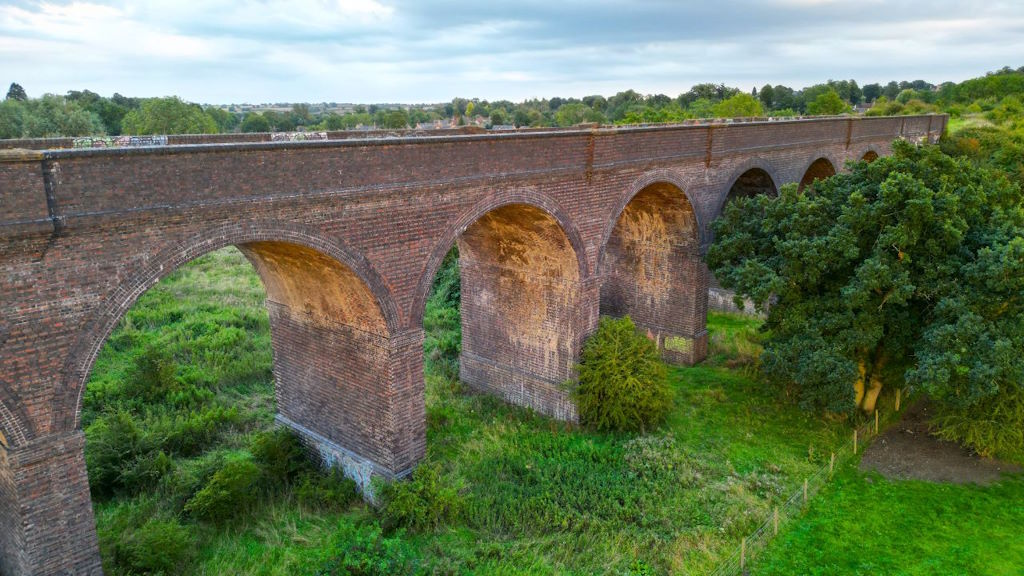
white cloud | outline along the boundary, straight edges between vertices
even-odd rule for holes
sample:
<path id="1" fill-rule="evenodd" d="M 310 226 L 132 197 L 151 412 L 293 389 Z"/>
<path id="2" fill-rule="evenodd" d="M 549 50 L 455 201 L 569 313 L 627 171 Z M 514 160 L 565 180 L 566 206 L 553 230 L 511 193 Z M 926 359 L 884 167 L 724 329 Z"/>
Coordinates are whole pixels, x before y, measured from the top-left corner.
<path id="1" fill-rule="evenodd" d="M 951 0 L 886 2 L 884 9 L 862 2 L 822 0 L 725 0 L 713 6 L 657 1 L 563 3 L 527 0 L 513 4 L 468 3 L 443 0 L 431 3 L 396 0 L 205 0 L 106 1 L 12 0 L 14 4 L 0 5 L 0 56 L 7 81 L 21 82 L 32 95 L 86 88 L 105 94 L 152 95 L 177 94 L 194 101 L 442 101 L 457 95 L 492 99 L 616 92 L 623 89 L 678 94 L 697 82 L 722 82 L 747 88 L 767 82 L 801 86 L 831 78 L 853 78 L 863 82 L 921 78 L 936 82 L 973 76 L 1006 65 L 1020 66 L 1024 47 L 1024 5 L 982 2 L 969 6 Z"/>

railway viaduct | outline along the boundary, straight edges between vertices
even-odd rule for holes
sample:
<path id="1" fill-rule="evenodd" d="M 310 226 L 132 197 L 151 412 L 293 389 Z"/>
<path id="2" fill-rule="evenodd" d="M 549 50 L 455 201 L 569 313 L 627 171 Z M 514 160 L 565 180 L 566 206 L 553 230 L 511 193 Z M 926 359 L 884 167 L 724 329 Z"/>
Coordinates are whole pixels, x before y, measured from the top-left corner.
<path id="1" fill-rule="evenodd" d="M 630 314 L 670 361 L 690 364 L 705 357 L 709 275 L 701 256 L 712 240 L 709 226 L 730 196 L 774 192 L 779 185 L 830 175 L 848 161 L 887 154 L 894 138 L 934 142 L 945 129 L 945 115 L 704 123 L 669 126 L 552 130 L 500 134 L 336 139 L 300 142 L 251 142 L 251 137 L 190 137 L 175 145 L 94 149 L 24 149 L 41 143 L 1 143 L 0 160 L 0 569 L 3 574 L 97 574 L 101 572 L 84 458 L 80 416 L 84 385 L 103 342 L 141 293 L 179 266 L 209 251 L 236 245 L 252 263 L 265 285 L 271 326 L 278 420 L 298 430 L 324 457 L 364 483 L 371 474 L 393 479 L 407 473 L 425 453 L 422 316 L 429 289 L 445 254 L 456 244 L 461 256 L 463 344 L 460 375 L 468 385 L 560 419 L 575 420 L 576 410 L 559 384 L 571 377 L 582 339 L 595 328 L 600 314 Z"/>

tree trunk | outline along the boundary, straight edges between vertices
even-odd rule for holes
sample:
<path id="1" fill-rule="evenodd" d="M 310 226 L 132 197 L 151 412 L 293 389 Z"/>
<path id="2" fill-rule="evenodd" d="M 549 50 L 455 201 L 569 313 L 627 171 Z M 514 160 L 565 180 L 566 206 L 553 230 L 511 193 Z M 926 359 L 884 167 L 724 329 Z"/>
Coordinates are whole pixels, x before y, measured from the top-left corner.
<path id="1" fill-rule="evenodd" d="M 870 367 L 870 375 L 868 375 L 867 367 L 862 360 L 859 365 L 859 376 L 858 380 L 855 384 L 856 393 L 856 404 L 864 413 L 869 414 L 873 413 L 876 408 L 877 400 L 883 388 L 882 371 L 886 360 L 883 354 L 878 354 Z M 867 386 L 865 390 L 865 383 Z"/>

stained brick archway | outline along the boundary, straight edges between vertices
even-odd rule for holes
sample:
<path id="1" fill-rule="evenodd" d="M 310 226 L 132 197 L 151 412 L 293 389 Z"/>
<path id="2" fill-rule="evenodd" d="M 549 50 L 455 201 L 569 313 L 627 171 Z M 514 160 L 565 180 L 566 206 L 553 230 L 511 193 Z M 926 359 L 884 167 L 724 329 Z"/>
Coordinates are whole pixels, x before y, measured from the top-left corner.
<path id="1" fill-rule="evenodd" d="M 600 292 L 600 313 L 618 317 L 628 315 L 655 342 L 665 358 L 671 362 L 692 364 L 706 357 L 707 343 L 706 325 L 708 273 L 700 255 L 701 229 L 696 211 L 689 197 L 678 184 L 654 178 L 641 179 L 642 187 L 632 194 L 616 215 L 601 252 L 601 269 L 604 279 Z"/>
<path id="2" fill-rule="evenodd" d="M 65 366 L 62 387 L 56 392 L 62 396 L 55 399 L 60 409 L 53 412 L 54 420 L 50 428 L 54 432 L 67 432 L 78 429 L 85 384 L 100 349 L 123 316 L 144 292 L 184 264 L 210 252 L 229 246 L 238 246 L 260 274 L 270 302 L 272 289 L 279 295 L 276 304 L 287 307 L 303 305 L 294 287 L 281 276 L 287 269 L 282 266 L 287 246 L 295 253 L 291 256 L 293 271 L 298 253 L 338 267 L 335 272 L 337 279 L 348 276 L 349 281 L 357 281 L 363 284 L 377 309 L 382 323 L 379 333 L 385 337 L 398 332 L 401 321 L 398 311 L 384 282 L 368 261 L 360 255 L 340 246 L 307 227 L 262 223 L 239 226 L 230 226 L 208 230 L 186 244 L 173 245 L 143 260 L 143 264 L 129 274 L 125 281 L 99 306 L 99 310 L 79 336 Z M 342 295 L 339 288 L 328 288 L 327 293 L 333 292 L 336 298 Z M 326 281 L 329 277 L 321 275 L 320 280 Z M 319 298 L 318 308 L 325 306 Z"/>
<path id="3" fill-rule="evenodd" d="M 548 196 L 527 190 L 512 190 L 494 193 L 466 210 L 447 226 L 427 258 L 417 284 L 411 308 L 407 314 L 410 328 L 422 328 L 422 321 L 426 303 L 435 278 L 447 253 L 457 245 L 458 239 L 469 227 L 487 213 L 509 205 L 519 204 L 532 206 L 547 213 L 553 218 L 567 238 L 576 255 L 580 278 L 589 278 L 591 275 L 585 255 L 585 248 L 579 230 L 564 208 Z"/>
<path id="4" fill-rule="evenodd" d="M 578 413 L 561 384 L 572 377 L 583 338 L 593 330 L 596 320 L 587 293 L 587 267 L 576 230 L 565 220 L 538 205 L 506 199 L 476 208 L 468 214 L 475 218 L 457 237 L 460 259 L 462 346 L 459 367 L 461 380 L 471 387 L 500 396 L 508 401 L 559 419 L 575 421 Z"/>
<path id="5" fill-rule="evenodd" d="M 859 159 L 870 163 L 879 158 L 878 152 L 872 149 L 868 149 Z"/>

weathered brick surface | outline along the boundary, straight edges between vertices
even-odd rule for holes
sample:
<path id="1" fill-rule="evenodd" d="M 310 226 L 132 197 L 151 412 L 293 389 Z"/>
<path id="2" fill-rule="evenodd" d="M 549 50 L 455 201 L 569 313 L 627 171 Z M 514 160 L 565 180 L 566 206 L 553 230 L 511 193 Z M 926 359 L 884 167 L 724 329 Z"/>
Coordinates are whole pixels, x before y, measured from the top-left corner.
<path id="1" fill-rule="evenodd" d="M 596 325 L 603 283 L 628 296 L 626 309 L 651 329 L 693 341 L 680 352 L 661 345 L 674 360 L 693 361 L 706 355 L 707 272 L 698 258 L 712 241 L 709 227 L 734 182 L 751 167 L 763 168 L 777 184 L 800 181 L 814 161 L 824 158 L 837 168 L 871 150 L 884 155 L 895 137 L 936 139 L 944 127 L 945 116 L 928 116 L 557 131 L 288 143 L 252 142 L 253 137 L 191 137 L 191 145 L 128 149 L 9 151 L 0 155 L 0 433 L 10 447 L 0 473 L 0 554 L 10 574 L 88 573 L 98 566 L 79 430 L 81 392 L 102 342 L 141 293 L 181 264 L 222 246 L 239 245 L 254 264 L 267 288 L 281 418 L 393 477 L 406 473 L 425 451 L 421 320 L 430 285 L 445 253 L 457 242 L 464 248 L 464 377 L 477 386 L 568 420 L 576 413 L 555 384 L 570 376 L 582 340 Z M 678 190 L 679 237 L 629 244 L 614 230 L 636 196 L 646 188 Z M 662 246 L 667 239 L 671 248 L 658 254 L 668 269 L 650 271 L 671 293 L 663 296 L 635 274 L 638 261 L 648 270 L 654 261 L 643 246 Z M 0 148 L 39 145 L 4 142 Z"/>

